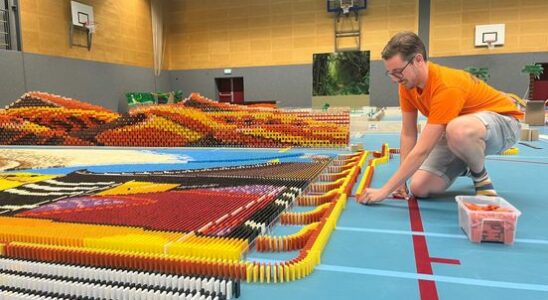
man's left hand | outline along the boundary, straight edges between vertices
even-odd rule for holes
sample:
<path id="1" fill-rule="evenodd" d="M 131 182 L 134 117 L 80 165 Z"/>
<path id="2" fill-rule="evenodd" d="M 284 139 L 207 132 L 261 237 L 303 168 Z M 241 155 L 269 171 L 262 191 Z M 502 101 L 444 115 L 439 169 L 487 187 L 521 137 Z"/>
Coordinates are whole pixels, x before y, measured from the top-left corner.
<path id="1" fill-rule="evenodd" d="M 366 204 L 370 204 L 382 201 L 387 198 L 387 197 L 389 193 L 387 193 L 381 189 L 366 188 L 359 199 L 357 199 L 359 203 Z"/>

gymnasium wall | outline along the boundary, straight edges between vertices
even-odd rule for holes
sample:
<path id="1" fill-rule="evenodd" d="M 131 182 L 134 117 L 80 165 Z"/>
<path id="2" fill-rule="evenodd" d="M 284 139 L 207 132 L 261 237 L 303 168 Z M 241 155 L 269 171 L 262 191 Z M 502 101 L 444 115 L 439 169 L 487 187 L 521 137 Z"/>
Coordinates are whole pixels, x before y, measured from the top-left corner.
<path id="1" fill-rule="evenodd" d="M 463 69 L 467 67 L 485 67 L 489 69 L 490 77 L 487 82 L 499 90 L 516 94 L 522 98 L 525 94 L 529 81 L 529 75 L 520 72 L 524 65 L 536 62 L 548 62 L 548 13 L 548 0 L 420 0 L 419 13 L 421 21 L 419 34 L 425 40 L 431 61 L 452 67 Z M 378 75 L 385 71 L 382 60 L 371 62 L 371 101 L 373 105 L 398 105 L 396 86 Z M 506 26 L 504 46 L 490 50 L 485 47 L 474 48 L 475 25 L 493 24 L 504 23 Z"/>
<path id="2" fill-rule="evenodd" d="M 491 55 L 505 53 L 540 52 L 546 52 L 548 48 L 548 1 L 542 0 L 431 0 L 430 31 L 430 56 L 435 57 L 478 55 Z M 474 37 L 475 25 L 492 24 L 498 24 L 505 23 L 505 46 L 492 49 L 474 47 Z"/>
<path id="3" fill-rule="evenodd" d="M 83 48 L 70 48 L 68 44 L 69 0 L 20 0 L 22 42 L 23 52 L 0 50 L 0 105 L 9 104 L 25 91 L 38 89 L 78 98 L 113 109 L 125 110 L 123 92 L 139 90 L 143 91 L 181 89 L 185 92 L 197 91 L 212 99 L 216 98 L 215 77 L 244 76 L 246 101 L 281 100 L 280 106 L 310 106 L 312 90 L 312 53 L 332 52 L 334 48 L 333 15 L 327 13 L 325 0 L 240 0 L 222 1 L 165 0 L 168 31 L 166 51 L 166 71 L 157 79 L 152 72 L 152 35 L 150 27 L 150 0 L 80 0 L 94 6 L 98 27 L 91 52 Z M 397 87 L 385 76 L 380 51 L 391 35 L 402 30 L 413 30 L 426 39 L 432 61 L 460 68 L 470 66 L 490 68 L 491 77 L 488 82 L 499 89 L 523 95 L 529 77 L 521 72 L 523 65 L 534 62 L 548 62 L 548 14 L 548 1 L 544 0 L 390 0 L 368 0 L 368 8 L 362 15 L 362 50 L 371 50 L 371 104 L 380 106 L 397 105 Z M 506 45 L 492 50 L 473 47 L 474 25 L 493 23 L 506 23 Z M 223 68 L 232 68 L 232 75 L 223 75 Z"/>
<path id="4" fill-rule="evenodd" d="M 245 67 L 233 69 L 231 75 L 223 75 L 223 69 L 212 69 L 178 70 L 170 71 L 170 80 L 171 86 L 175 89 L 181 89 L 184 95 L 194 91 L 199 91 L 202 95 L 211 99 L 216 99 L 217 90 L 215 84 L 215 78 L 220 78 L 228 76 L 233 77 L 243 77 L 245 94 L 246 101 L 265 101 L 280 100 L 278 106 L 283 107 L 310 107 L 312 95 L 312 64 L 302 64 L 300 65 L 293 65 L 262 67 Z"/>
<path id="5" fill-rule="evenodd" d="M 437 57 L 432 58 L 433 62 L 456 68 L 463 69 L 470 66 L 485 67 L 489 68 L 490 77 L 487 81 L 487 83 L 502 91 L 512 93 L 525 98 L 527 89 L 529 85 L 529 75 L 521 72 L 524 65 L 534 62 L 548 62 L 548 52 L 533 52 L 528 54 L 520 53 L 512 53 L 492 55 L 476 55 Z"/>
<path id="6" fill-rule="evenodd" d="M 150 0 L 78 0 L 94 7 L 95 20 L 98 24 L 97 32 L 93 36 L 93 44 L 90 52 L 87 48 L 75 47 L 71 48 L 69 44 L 70 0 L 19 0 L 21 21 L 22 45 L 23 52 L 0 50 L 0 105 L 7 105 L 22 95 L 25 91 L 40 90 L 77 98 L 115 110 L 126 110 L 124 92 L 137 91 L 170 90 L 169 75 L 166 71 L 158 78 L 154 76 L 152 68 L 153 62 Z M 78 35 L 82 43 L 86 35 L 81 31 Z"/>
<path id="7" fill-rule="evenodd" d="M 313 53 L 333 52 L 334 47 L 334 25 L 333 14 L 326 12 L 326 1 L 316 0 L 266 0 L 262 1 L 240 0 L 235 1 L 215 0 L 206 1 L 170 0 L 169 5 L 169 27 L 168 44 L 170 55 L 168 66 L 170 70 L 283 65 L 300 64 L 311 64 Z M 384 44 L 391 34 L 401 30 L 417 30 L 417 1 L 413 0 L 388 1 L 382 0 L 369 0 L 367 10 L 363 13 L 362 34 L 362 49 L 372 51 L 372 58 L 377 60 Z"/>
<path id="8" fill-rule="evenodd" d="M 313 53 L 332 52 L 334 48 L 333 23 L 333 14 L 327 13 L 325 1 L 313 0 L 268 0 L 262 1 L 240 0 L 235 1 L 213 0 L 206 1 L 170 0 L 168 16 L 169 22 L 168 47 L 170 51 L 168 66 L 170 70 L 283 65 L 311 63 Z M 419 9 L 429 8 L 429 47 L 431 57 L 474 55 L 486 55 L 506 53 L 541 52 L 548 50 L 548 0 L 432 0 L 428 1 L 408 0 L 369 0 L 367 9 L 362 14 L 362 50 L 370 50 L 372 60 L 379 60 L 381 50 L 391 35 L 401 30 L 418 31 Z M 474 25 L 506 23 L 506 45 L 490 51 L 485 48 L 474 48 Z"/>
<path id="9" fill-rule="evenodd" d="M 536 62 L 548 62 L 548 13 L 548 1 L 542 0 L 432 0 L 421 1 L 420 14 L 428 16 L 429 26 L 428 48 L 431 61 L 452 67 L 463 69 L 467 67 L 485 67 L 489 69 L 490 77 L 487 82 L 499 90 L 516 94 L 522 98 L 525 94 L 529 81 L 529 75 L 520 72 L 524 65 Z M 486 47 L 474 47 L 475 25 L 494 24 L 505 23 L 505 45 L 491 50 Z M 393 87 L 387 87 L 385 82 L 372 87 L 374 93 L 389 95 L 383 102 L 392 104 L 397 97 Z"/>
<path id="10" fill-rule="evenodd" d="M 140 67 L 68 58 L 21 52 L 0 50 L 0 102 L 0 108 L 11 103 L 22 95 L 26 91 L 40 90 L 84 100 L 113 110 L 123 112 L 128 110 L 124 94 L 129 91 L 168 91 L 172 89 L 169 80 L 169 73 L 165 71 L 159 77 L 155 77 L 152 69 Z"/>
<path id="11" fill-rule="evenodd" d="M 171 81 L 174 89 L 195 90 L 208 97 L 216 98 L 214 77 L 223 77 L 222 68 L 232 68 L 234 77 L 236 73 L 244 77 L 245 101 L 280 100 L 280 106 L 311 106 L 312 86 L 312 57 L 314 53 L 334 52 L 334 15 L 326 11 L 326 1 L 316 0 L 272 0 L 258 1 L 240 0 L 234 1 L 212 0 L 206 2 L 182 0 L 169 0 L 168 67 L 171 71 Z M 414 0 L 387 1 L 383 0 L 369 0 L 367 9 L 362 14 L 362 50 L 370 50 L 372 59 L 376 60 L 380 59 L 380 52 L 391 35 L 402 30 L 418 30 L 418 2 Z M 342 46 L 350 46 L 353 40 L 345 39 Z M 371 82 L 384 80 L 386 78 L 371 78 Z M 373 73 L 373 77 L 379 74 L 384 77 L 383 73 Z"/>
<path id="12" fill-rule="evenodd" d="M 460 68 L 473 66 L 490 68 L 491 77 L 488 82 L 499 89 L 523 95 L 528 77 L 520 72 L 524 64 L 534 62 L 544 62 L 548 46 L 548 1 L 542 0 L 484 0 L 446 0 L 392 1 L 370 0 L 362 18 L 362 50 L 371 50 L 371 105 L 398 105 L 397 89 L 384 74 L 384 68 L 380 55 L 381 50 L 392 34 L 401 30 L 417 31 L 425 39 L 432 61 Z M 274 82 L 269 69 L 279 69 L 286 65 L 295 65 L 307 78 L 298 82 L 312 82 L 311 74 L 306 72 L 312 60 L 312 53 L 332 52 L 334 48 L 333 25 L 333 16 L 327 13 L 325 1 L 307 1 L 269 0 L 258 3 L 253 1 L 224 1 L 210 0 L 205 6 L 202 2 L 182 0 L 171 0 L 168 46 L 170 53 L 168 66 L 172 75 L 186 73 L 187 80 L 171 80 L 174 87 L 189 90 L 195 87 L 202 93 L 215 99 L 214 75 L 222 78 L 222 68 L 242 69 L 246 94 L 246 101 L 261 100 L 252 98 L 247 92 L 250 86 L 244 70 L 254 66 L 253 80 L 265 82 L 263 87 Z M 474 25 L 506 23 L 506 44 L 493 50 L 473 47 Z M 282 92 L 291 96 L 282 99 L 282 106 L 304 105 L 309 107 L 311 94 L 303 95 L 302 86 L 293 90 L 290 86 Z M 294 78 L 301 75 L 286 72 L 285 77 Z M 271 98 L 277 94 L 267 92 L 266 98 Z"/>
<path id="13" fill-rule="evenodd" d="M 10 103 L 22 95 L 25 91 L 25 78 L 23 68 L 23 54 L 18 51 L 12 51 L 0 50 L 0 108 Z"/>
<path id="14" fill-rule="evenodd" d="M 153 67 L 153 59 L 150 4 L 150 0 L 78 0 L 78 2 L 93 6 L 97 31 L 93 36 L 93 42 L 92 51 L 78 47 L 70 47 L 68 42 L 69 34 L 69 24 L 71 23 L 70 0 L 20 0 L 20 15 L 21 19 L 23 48 L 24 52 L 47 55 L 144 67 Z M 85 36 L 82 32 L 77 32 L 82 41 Z"/>

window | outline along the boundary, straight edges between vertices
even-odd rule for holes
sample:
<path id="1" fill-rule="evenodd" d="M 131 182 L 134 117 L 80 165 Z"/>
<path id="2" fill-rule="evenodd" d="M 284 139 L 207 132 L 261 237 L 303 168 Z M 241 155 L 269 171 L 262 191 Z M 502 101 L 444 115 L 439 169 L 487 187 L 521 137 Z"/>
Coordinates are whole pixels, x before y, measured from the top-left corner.
<path id="1" fill-rule="evenodd" d="M 17 0 L 0 0 L 0 49 L 11 50 L 20 50 L 19 36 L 19 32 L 18 28 L 19 22 L 17 12 Z"/>

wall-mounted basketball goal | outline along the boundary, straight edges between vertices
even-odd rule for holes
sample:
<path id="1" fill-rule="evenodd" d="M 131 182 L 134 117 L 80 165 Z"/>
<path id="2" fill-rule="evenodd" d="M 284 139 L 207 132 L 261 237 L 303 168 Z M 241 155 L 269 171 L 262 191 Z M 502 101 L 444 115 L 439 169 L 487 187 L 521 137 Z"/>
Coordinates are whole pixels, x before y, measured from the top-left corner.
<path id="1" fill-rule="evenodd" d="M 88 5 L 83 4 L 75 1 L 71 1 L 71 13 L 70 34 L 70 46 L 84 47 L 90 50 L 92 45 L 92 40 L 93 34 L 96 29 L 96 24 L 94 20 L 93 7 Z M 80 32 L 86 35 L 85 39 L 86 43 L 80 43 L 76 42 L 76 37 Z"/>
<path id="2" fill-rule="evenodd" d="M 361 50 L 361 18 L 360 11 L 365 10 L 367 5 L 367 0 L 327 0 L 327 11 L 334 14 L 334 30 L 335 52 L 344 51 L 357 51 Z"/>
<path id="3" fill-rule="evenodd" d="M 505 42 L 505 24 L 491 24 L 487 25 L 475 25 L 475 47 L 486 47 L 490 50 L 494 49 L 496 45 L 497 46 L 503 46 Z"/>

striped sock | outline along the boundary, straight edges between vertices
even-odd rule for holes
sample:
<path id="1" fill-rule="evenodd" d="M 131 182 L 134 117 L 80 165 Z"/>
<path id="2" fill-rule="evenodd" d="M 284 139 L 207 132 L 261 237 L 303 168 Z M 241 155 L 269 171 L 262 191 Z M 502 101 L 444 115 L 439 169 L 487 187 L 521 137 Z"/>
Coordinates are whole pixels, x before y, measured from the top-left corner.
<path id="1" fill-rule="evenodd" d="M 467 168 L 459 174 L 459 177 L 469 177 L 473 176 L 471 174 L 471 169 L 469 167 L 465 167 Z"/>
<path id="2" fill-rule="evenodd" d="M 489 177 L 485 167 L 478 173 L 474 173 L 476 172 L 471 171 L 472 178 L 473 180 L 476 192 L 476 195 L 485 196 L 496 196 L 498 195 L 494 188 L 493 184 Z"/>

